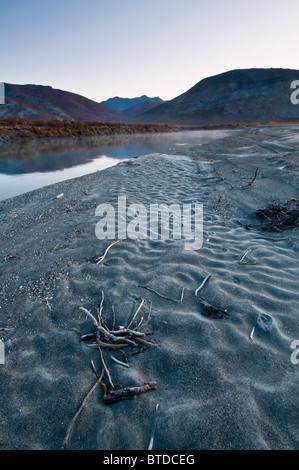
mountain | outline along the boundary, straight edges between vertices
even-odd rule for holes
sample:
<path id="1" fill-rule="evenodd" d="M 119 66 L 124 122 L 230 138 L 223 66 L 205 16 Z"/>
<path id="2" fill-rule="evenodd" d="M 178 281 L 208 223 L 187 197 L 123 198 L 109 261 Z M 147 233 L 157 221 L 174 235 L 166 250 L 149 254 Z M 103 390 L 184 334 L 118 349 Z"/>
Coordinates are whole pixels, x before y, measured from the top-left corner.
<path id="1" fill-rule="evenodd" d="M 128 117 L 132 117 L 144 113 L 149 110 L 163 103 L 164 102 L 161 98 L 157 97 L 152 98 L 145 95 L 134 98 L 123 98 L 116 96 L 100 103 L 123 114 Z"/>
<path id="2" fill-rule="evenodd" d="M 281 122 L 299 119 L 299 105 L 292 104 L 290 98 L 293 91 L 289 88 L 293 80 L 299 80 L 299 70 L 271 68 L 272 69 L 246 69 L 234 70 L 204 79 L 183 94 L 152 109 L 138 117 L 138 122 L 161 122 L 185 125 L 234 124 L 259 122 L 263 124 L 271 122 Z"/>
<path id="3" fill-rule="evenodd" d="M 137 116 L 146 112 L 156 107 L 164 102 L 163 100 L 157 97 L 158 98 L 149 98 L 147 99 L 149 100 L 138 103 L 134 106 L 130 107 L 122 112 L 126 117 L 131 118 Z"/>
<path id="4" fill-rule="evenodd" d="M 20 117 L 30 119 L 44 119 L 49 120 L 54 119 L 65 120 L 89 120 L 107 122 L 122 122 L 126 120 L 124 116 L 116 111 L 101 104 L 77 94 L 57 89 L 53 89 L 51 86 L 33 85 L 18 85 L 5 83 L 5 105 L 0 105 L 0 118 L 13 117 Z"/>

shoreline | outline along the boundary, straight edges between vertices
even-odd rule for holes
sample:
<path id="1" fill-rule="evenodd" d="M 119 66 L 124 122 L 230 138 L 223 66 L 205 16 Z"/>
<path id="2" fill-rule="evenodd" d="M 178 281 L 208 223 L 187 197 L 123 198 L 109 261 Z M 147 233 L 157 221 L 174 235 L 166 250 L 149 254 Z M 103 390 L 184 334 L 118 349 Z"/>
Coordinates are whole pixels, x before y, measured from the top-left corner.
<path id="1" fill-rule="evenodd" d="M 98 137 L 152 134 L 170 132 L 205 130 L 226 130 L 264 128 L 270 126 L 290 126 L 299 125 L 299 121 L 259 123 L 255 122 L 250 123 L 220 124 L 203 124 L 195 125 L 164 123 L 122 123 L 87 121 L 63 121 L 55 120 L 45 121 L 37 119 L 32 120 L 17 118 L 0 119 L 0 145 L 21 140 L 26 141 L 32 139 L 70 138 Z"/>
<path id="2" fill-rule="evenodd" d="M 144 124 L 119 123 L 86 121 L 64 121 L 54 120 L 50 121 L 32 120 L 32 121 L 20 118 L 9 118 L 5 120 L 0 120 L 0 145 L 9 142 L 19 140 L 26 140 L 34 138 L 41 139 L 56 138 L 54 137 L 65 138 L 96 137 L 109 136 L 143 134 L 149 134 L 171 132 L 176 132 L 182 130 L 180 126 L 169 124 L 150 123 Z"/>
<path id="3" fill-rule="evenodd" d="M 103 401 L 103 389 L 100 385 L 89 398 L 69 436 L 69 448 L 76 450 L 140 450 L 148 448 L 155 422 L 153 450 L 282 450 L 298 448 L 298 425 L 294 408 L 297 404 L 298 366 L 291 362 L 291 342 L 299 338 L 298 317 L 299 305 L 298 282 L 298 230 L 287 230 L 280 233 L 264 232 L 257 227 L 247 230 L 244 225 L 257 223 L 255 211 L 273 201 L 284 201 L 298 190 L 298 163 L 299 149 L 298 126 L 246 129 L 208 144 L 177 149 L 174 155 L 154 154 L 132 160 L 101 171 L 58 183 L 3 201 L 0 205 L 0 256 L 2 269 L 0 275 L 0 337 L 5 343 L 5 364 L 0 365 L 0 441 L 2 450 L 61 450 L 70 423 L 97 380 L 90 360 L 101 370 L 99 351 L 88 347 L 80 338 L 93 330 L 92 322 L 79 308 L 83 307 L 95 315 L 104 290 L 103 312 L 108 324 L 112 326 L 114 308 L 116 326 L 128 325 L 142 298 L 146 301 L 139 314 L 145 319 L 142 328 L 158 346 L 128 359 L 130 368 L 126 368 L 114 362 L 111 357 L 119 358 L 120 354 L 105 352 L 105 359 L 113 380 L 125 387 L 139 386 L 148 381 L 157 381 L 157 388 L 136 398 L 107 406 Z M 148 208 L 150 202 L 182 205 L 198 201 L 204 205 L 203 247 L 192 252 L 184 249 L 184 240 L 124 239 L 109 250 L 104 263 L 97 265 L 93 258 L 104 252 L 111 241 L 96 239 L 95 228 L 99 218 L 95 212 L 99 204 L 106 203 L 116 207 L 119 195 L 126 195 L 128 204 L 139 203 Z M 206 315 L 201 300 L 228 312 L 223 318 Z M 211 275 L 198 296 L 194 292 Z M 179 300 L 184 287 L 184 296 L 181 302 L 170 300 Z M 152 291 L 140 287 L 147 285 Z"/>

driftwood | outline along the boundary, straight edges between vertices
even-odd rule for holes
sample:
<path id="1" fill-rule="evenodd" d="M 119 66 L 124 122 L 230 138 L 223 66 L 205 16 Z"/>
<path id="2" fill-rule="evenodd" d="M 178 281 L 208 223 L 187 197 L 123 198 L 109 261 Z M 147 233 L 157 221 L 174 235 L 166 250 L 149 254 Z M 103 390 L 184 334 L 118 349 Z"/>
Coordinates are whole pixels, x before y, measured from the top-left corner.
<path id="1" fill-rule="evenodd" d="M 223 318 L 224 315 L 229 316 L 226 308 L 225 310 L 215 307 L 207 302 L 201 297 L 200 298 L 200 304 L 202 305 L 203 309 L 202 313 L 207 316 L 215 317 L 219 318 Z M 201 293 L 208 280 L 210 279 L 211 275 L 207 275 L 201 284 L 195 291 L 195 296 L 198 296 L 199 293 Z"/>
<path id="2" fill-rule="evenodd" d="M 149 444 L 147 450 L 151 450 L 153 449 L 154 441 L 156 426 L 156 422 L 157 414 L 159 407 L 159 403 L 157 403 L 155 409 L 155 417 L 153 429 Z"/>
<path id="3" fill-rule="evenodd" d="M 211 276 L 212 275 L 210 275 L 206 276 L 206 277 L 201 284 L 195 291 L 195 296 L 198 296 L 199 292 L 201 292 L 207 282 Z"/>
<path id="4" fill-rule="evenodd" d="M 103 262 L 107 254 L 111 247 L 120 242 L 122 240 L 117 240 L 109 245 L 106 249 L 104 253 L 105 254 L 97 255 L 94 258 L 94 262 L 97 264 L 99 264 Z"/>
<path id="5" fill-rule="evenodd" d="M 103 310 L 104 292 L 102 292 L 102 299 L 99 307 L 96 307 L 97 319 L 93 314 L 83 307 L 79 307 L 91 320 L 95 328 L 95 331 L 81 337 L 80 341 L 94 340 L 94 342 L 86 345 L 99 350 L 103 371 L 104 369 L 104 378 L 109 384 L 109 391 L 105 384 L 101 382 L 105 390 L 104 401 L 112 403 L 121 399 L 129 398 L 145 391 L 156 388 L 155 382 L 149 382 L 141 387 L 132 387 L 124 389 L 117 389 L 113 381 L 104 356 L 104 351 L 111 350 L 120 350 L 124 351 L 124 347 L 130 347 L 134 350 L 132 354 L 126 354 L 118 358 L 110 356 L 112 360 L 122 366 L 129 367 L 128 363 L 125 363 L 119 360 L 123 358 L 126 359 L 132 355 L 142 352 L 151 347 L 158 347 L 154 342 L 148 341 L 147 336 L 150 334 L 138 331 L 138 326 L 143 322 L 141 321 L 134 327 L 132 326 L 145 302 L 141 297 L 138 307 L 127 327 L 121 326 L 115 329 L 115 312 L 113 307 L 113 327 L 110 329 L 103 315 Z"/>
<path id="6" fill-rule="evenodd" d="M 251 186 L 255 180 L 257 176 L 258 170 L 258 168 L 256 168 L 255 173 L 253 178 L 247 185 L 247 186 Z"/>
<path id="7" fill-rule="evenodd" d="M 139 288 L 144 288 L 154 293 L 160 297 L 162 297 L 162 298 L 176 302 L 181 302 L 183 301 L 184 293 L 185 288 L 183 286 L 181 293 L 180 299 L 174 299 L 166 296 L 151 288 L 147 285 L 138 285 Z"/>
<path id="8" fill-rule="evenodd" d="M 256 265 L 257 263 L 257 261 L 245 261 L 246 256 L 253 250 L 249 249 L 243 254 L 243 255 L 241 259 L 235 262 L 237 263 L 234 264 L 238 263 L 236 264 L 245 265 Z"/>
<path id="9" fill-rule="evenodd" d="M 219 318 L 223 318 L 224 315 L 229 316 L 229 315 L 226 308 L 225 310 L 215 307 L 207 302 L 203 300 L 200 301 L 200 302 L 203 307 L 204 314 L 208 316 L 215 316 Z"/>
<path id="10" fill-rule="evenodd" d="M 4 257 L 5 262 L 8 262 L 17 258 L 18 258 L 18 256 L 11 253 L 10 253 Z"/>
<path id="11" fill-rule="evenodd" d="M 68 448 L 69 442 L 69 438 L 74 425 L 85 406 L 88 400 L 91 396 L 95 390 L 102 381 L 104 374 L 104 368 L 102 371 L 101 375 L 99 375 L 94 365 L 93 361 L 91 361 L 92 366 L 96 374 L 98 379 L 91 389 L 90 390 L 84 399 L 79 409 L 73 418 L 69 426 L 63 443 L 65 448 Z"/>
<path id="12" fill-rule="evenodd" d="M 157 383 L 154 381 L 150 381 L 141 386 L 126 387 L 126 388 L 115 390 L 111 390 L 104 393 L 104 401 L 106 404 L 110 404 L 124 400 L 135 398 L 137 398 L 138 395 L 157 388 Z"/>

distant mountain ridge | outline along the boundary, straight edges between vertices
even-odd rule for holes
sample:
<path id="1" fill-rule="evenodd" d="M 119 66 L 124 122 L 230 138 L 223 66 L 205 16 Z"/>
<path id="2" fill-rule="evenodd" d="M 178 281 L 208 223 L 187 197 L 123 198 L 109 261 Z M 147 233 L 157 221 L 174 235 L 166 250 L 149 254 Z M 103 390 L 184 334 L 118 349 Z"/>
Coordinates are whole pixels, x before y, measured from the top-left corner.
<path id="1" fill-rule="evenodd" d="M 136 116 L 156 107 L 164 102 L 161 98 L 157 97 L 152 98 L 145 95 L 141 95 L 143 96 L 132 98 L 123 98 L 116 96 L 100 103 L 123 114 L 128 117 Z"/>
<path id="2" fill-rule="evenodd" d="M 51 86 L 35 85 L 30 84 L 26 85 L 18 85 L 5 83 L 5 105 L 0 105 L 0 118 L 13 117 L 18 117 L 30 119 L 42 119 L 49 120 L 53 119 L 66 120 L 89 120 L 105 122 L 122 122 L 126 120 L 125 116 L 112 109 L 94 101 L 77 94 L 53 88 Z"/>
<path id="3" fill-rule="evenodd" d="M 291 87 L 292 82 L 299 81 L 299 70 L 276 68 L 263 69 L 259 68 L 233 70 L 203 79 L 180 96 L 168 101 L 164 101 L 157 97 L 151 99 L 145 95 L 134 98 L 125 98 L 115 97 L 99 103 L 77 94 L 40 85 L 17 85 L 5 83 L 5 104 L 0 106 L 0 118 L 17 117 L 48 120 L 52 119 L 65 120 L 86 120 L 104 122 L 113 122 L 155 124 L 160 123 L 197 126 L 216 125 L 253 124 L 258 123 L 262 124 L 299 121 L 299 106 L 290 100 L 294 91 Z"/>
<path id="4" fill-rule="evenodd" d="M 299 80 L 299 70 L 272 68 L 274 69 L 244 69 L 234 70 L 203 79 L 185 93 L 150 110 L 138 117 L 139 122 L 160 122 L 184 125 L 206 125 L 252 123 L 258 122 L 262 123 L 291 121 L 299 118 L 299 105 L 292 104 L 290 97 L 292 92 L 290 88 L 292 81 Z"/>

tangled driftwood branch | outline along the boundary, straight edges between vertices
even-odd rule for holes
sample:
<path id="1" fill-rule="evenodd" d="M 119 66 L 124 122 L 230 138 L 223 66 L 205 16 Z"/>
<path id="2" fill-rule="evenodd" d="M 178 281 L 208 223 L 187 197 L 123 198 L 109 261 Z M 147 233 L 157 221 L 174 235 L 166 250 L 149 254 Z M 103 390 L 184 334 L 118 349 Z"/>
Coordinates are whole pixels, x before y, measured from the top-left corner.
<path id="1" fill-rule="evenodd" d="M 104 403 L 113 403 L 123 399 L 134 398 L 139 394 L 158 387 L 156 382 L 149 382 L 141 386 L 122 389 L 117 390 L 110 373 L 104 357 L 104 351 L 121 349 L 124 354 L 124 348 L 131 347 L 133 350 L 132 354 L 125 354 L 119 358 L 111 357 L 114 361 L 123 366 L 128 367 L 128 364 L 120 361 L 121 357 L 126 359 L 130 356 L 144 351 L 150 347 L 156 347 L 157 345 L 147 339 L 148 334 L 137 330 L 143 321 L 141 321 L 133 328 L 132 326 L 145 302 L 141 297 L 140 303 L 137 309 L 127 327 L 121 326 L 115 329 L 115 312 L 113 307 L 113 327 L 110 329 L 102 313 L 103 309 L 104 293 L 102 290 L 102 297 L 100 307 L 96 307 L 98 319 L 93 314 L 83 307 L 79 307 L 91 320 L 95 328 L 95 331 L 81 337 L 80 341 L 95 340 L 95 342 L 86 345 L 99 350 L 105 378 L 109 384 L 110 389 L 103 382 L 102 384 L 105 392 L 104 397 Z"/>

